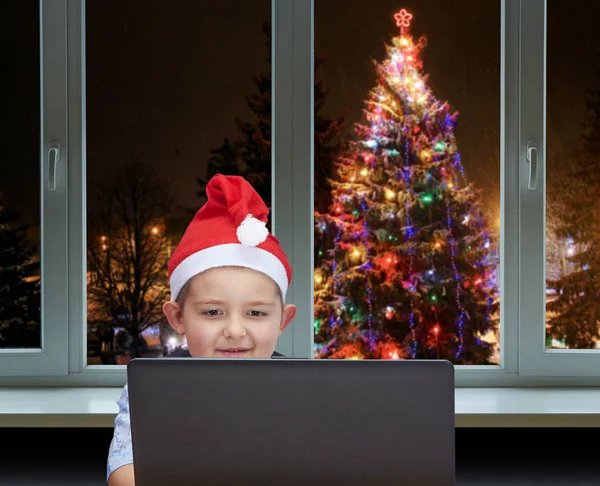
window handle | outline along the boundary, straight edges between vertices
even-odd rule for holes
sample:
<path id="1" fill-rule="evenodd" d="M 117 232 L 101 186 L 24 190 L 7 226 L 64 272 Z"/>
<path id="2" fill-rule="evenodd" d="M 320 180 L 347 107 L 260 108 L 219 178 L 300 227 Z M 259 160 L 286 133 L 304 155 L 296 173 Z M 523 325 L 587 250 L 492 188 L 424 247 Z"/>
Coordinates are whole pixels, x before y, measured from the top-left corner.
<path id="1" fill-rule="evenodd" d="M 60 150 L 60 144 L 56 141 L 52 141 L 49 146 L 48 157 L 48 171 L 48 191 L 56 191 L 56 168 L 57 164 L 60 160 L 61 155 Z"/>
<path id="2" fill-rule="evenodd" d="M 529 166 L 529 172 L 528 189 L 533 191 L 536 190 L 537 176 L 538 150 L 537 144 L 531 140 L 527 144 L 527 158 Z"/>

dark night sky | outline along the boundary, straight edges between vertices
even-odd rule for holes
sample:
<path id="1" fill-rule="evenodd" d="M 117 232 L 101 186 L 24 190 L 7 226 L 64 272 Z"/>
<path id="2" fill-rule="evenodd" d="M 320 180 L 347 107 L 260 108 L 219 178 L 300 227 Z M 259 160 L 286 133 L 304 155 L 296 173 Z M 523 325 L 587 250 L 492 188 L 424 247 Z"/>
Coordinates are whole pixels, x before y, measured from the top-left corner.
<path id="1" fill-rule="evenodd" d="M 235 117 L 249 118 L 243 96 L 253 91 L 252 76 L 267 69 L 265 39 L 261 31 L 262 21 L 270 19 L 270 0 L 233 1 L 175 0 L 89 0 L 87 8 L 87 119 L 88 175 L 95 178 L 135 155 L 140 155 L 175 186 L 180 208 L 197 205 L 195 176 L 203 173 L 210 149 L 219 146 L 225 137 L 236 138 Z M 437 99 L 446 100 L 460 113 L 456 136 L 468 177 L 481 187 L 487 199 L 497 205 L 499 177 L 500 57 L 500 2 L 491 0 L 376 0 L 315 0 L 315 43 L 317 52 L 326 56 L 322 74 L 326 86 L 332 89 L 324 113 L 335 116 L 348 107 L 351 121 L 361 120 L 362 103 L 375 82 L 371 59 L 383 60 L 384 46 L 397 31 L 391 16 L 401 7 L 408 7 L 414 12 L 413 35 L 427 34 L 429 44 L 423 54 L 425 72 L 430 73 L 430 84 Z M 4 59 L 1 104 L 6 107 L 0 125 L 5 158 L 0 164 L 0 190 L 4 191 L 8 203 L 21 209 L 33 223 L 39 207 L 39 172 L 37 157 L 37 42 L 35 10 L 36 0 L 6 0 L 0 6 L 0 59 Z M 600 3 L 587 0 L 549 0 L 548 79 L 548 154 L 552 165 L 568 163 L 569 152 L 579 140 L 587 90 L 598 86 L 600 31 L 596 26 L 600 11 Z"/>

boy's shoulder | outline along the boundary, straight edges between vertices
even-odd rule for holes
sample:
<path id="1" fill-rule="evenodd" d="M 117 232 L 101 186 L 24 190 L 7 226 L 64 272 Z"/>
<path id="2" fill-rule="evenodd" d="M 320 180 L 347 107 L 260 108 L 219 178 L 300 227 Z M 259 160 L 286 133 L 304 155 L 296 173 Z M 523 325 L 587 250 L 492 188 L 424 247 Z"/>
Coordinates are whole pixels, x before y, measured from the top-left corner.
<path id="1" fill-rule="evenodd" d="M 189 349 L 180 348 L 175 350 L 166 356 L 164 357 L 169 358 L 191 358 L 191 356 L 188 350 Z M 277 352 L 273 352 L 271 358 L 275 358 L 279 357 L 284 358 L 285 356 Z"/>

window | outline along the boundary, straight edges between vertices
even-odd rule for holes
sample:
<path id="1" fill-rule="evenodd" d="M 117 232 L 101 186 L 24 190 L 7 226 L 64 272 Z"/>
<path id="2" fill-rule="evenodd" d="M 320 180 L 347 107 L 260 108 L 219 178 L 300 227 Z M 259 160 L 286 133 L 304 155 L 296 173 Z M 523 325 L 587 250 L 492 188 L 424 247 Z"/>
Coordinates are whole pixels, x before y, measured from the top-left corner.
<path id="1" fill-rule="evenodd" d="M 459 365 L 495 365 L 500 363 L 499 262 L 500 228 L 500 86 L 501 2 L 466 2 L 460 11 L 454 4 L 434 2 L 408 2 L 405 9 L 393 11 L 386 1 L 367 6 L 356 2 L 331 0 L 315 2 L 316 43 L 315 132 L 315 356 L 319 358 L 422 359 L 447 359 Z M 365 13 L 357 18 L 357 8 Z"/>
<path id="2" fill-rule="evenodd" d="M 598 31 L 592 24 L 600 7 L 582 1 L 534 0 L 462 1 L 460 11 L 438 1 L 405 2 L 406 14 L 383 0 L 369 4 L 352 0 L 264 0 L 257 2 L 186 2 L 164 8 L 164 0 L 129 2 L 26 2 L 2 3 L 1 19 L 19 19 L 5 24 L 1 55 L 11 65 L 2 92 L 10 123 L 3 128 L 8 155 L 0 161 L 1 218 L 5 207 L 19 210 L 19 219 L 9 225 L 0 220 L 0 232 L 28 246 L 19 265 L 22 286 L 21 299 L 36 302 L 27 308 L 25 332 L 6 339 L 7 317 L 0 324 L 0 384 L 123 385 L 126 363 L 134 356 L 158 356 L 185 343 L 166 326 L 158 307 L 168 294 L 165 265 L 174 245 L 202 200 L 202 182 L 216 172 L 243 173 L 272 205 L 272 229 L 288 253 L 295 275 L 287 297 L 299 307 L 296 321 L 279 340 L 278 351 L 299 358 L 406 358 L 449 359 L 457 365 L 457 385 L 591 384 L 600 363 L 596 311 L 596 260 L 595 161 L 598 155 Z M 14 228 L 23 222 L 31 228 L 20 241 Z M 389 103 L 406 103 L 402 112 L 389 111 Z"/>
<path id="3" fill-rule="evenodd" d="M 524 9 L 524 16 L 538 27 L 531 29 L 523 42 L 528 48 L 525 61 L 530 63 L 532 69 L 524 96 L 530 97 L 522 135 L 530 147 L 527 177 L 533 180 L 521 188 L 527 228 L 523 228 L 525 262 L 523 283 L 530 283 L 523 300 L 532 304 L 522 310 L 524 320 L 521 324 L 525 330 L 520 368 L 524 374 L 560 376 L 596 376 L 600 357 L 598 350 L 600 332 L 597 310 L 597 248 L 598 226 L 596 206 L 597 179 L 595 165 L 600 153 L 598 146 L 600 109 L 598 104 L 600 59 L 597 47 L 600 37 L 591 20 L 600 13 L 599 6 L 581 1 L 546 0 L 548 2 L 533 2 Z M 537 175 L 533 170 L 537 164 Z"/>
<path id="4" fill-rule="evenodd" d="M 596 317 L 598 280 L 594 269 L 595 247 L 600 236 L 600 221 L 595 209 L 597 181 L 595 176 L 597 160 L 600 153 L 600 53 L 597 48 L 600 37 L 588 19 L 589 26 L 581 25 L 586 19 L 587 4 L 553 0 L 548 5 L 546 129 L 547 133 L 546 150 L 547 183 L 546 190 L 546 269 L 547 280 L 546 319 L 546 349 L 592 350 L 600 347 L 600 329 Z M 579 25 L 574 33 L 575 18 Z"/>
<path id="5" fill-rule="evenodd" d="M 133 357 L 159 357 L 185 345 L 185 340 L 172 330 L 163 315 L 162 305 L 169 297 L 167 265 L 172 249 L 181 236 L 195 211 L 203 204 L 205 184 L 214 173 L 241 174 L 250 180 L 269 205 L 271 196 L 271 6 L 269 1 L 183 2 L 166 7 L 163 0 L 128 2 L 89 2 L 86 11 L 86 69 L 87 269 L 87 365 L 125 364 Z"/>
<path id="6" fill-rule="evenodd" d="M 0 301 L 2 305 L 0 316 L 0 349 L 35 349 L 41 347 L 40 276 L 41 208 L 40 199 L 40 67 L 39 18 L 38 3 L 31 1 L 27 2 L 2 4 L 5 35 L 1 46 L 3 63 L 14 67 L 6 72 L 2 104 L 6 108 L 1 121 L 3 137 L 2 144 L 6 150 L 0 174 L 0 250 L 1 254 L 0 275 Z"/>
<path id="7" fill-rule="evenodd" d="M 40 3 L 29 0 L 21 2 L 3 2 L 0 8 L 4 35 L 1 40 L 0 55 L 4 65 L 12 67 L 3 75 L 2 104 L 4 112 L 2 119 L 2 145 L 5 151 L 0 168 L 0 290 L 0 375 L 67 374 L 67 352 L 66 225 L 66 162 L 68 153 L 63 142 L 66 137 L 66 120 L 65 75 L 66 47 L 59 33 L 65 26 L 59 9 L 40 9 Z"/>

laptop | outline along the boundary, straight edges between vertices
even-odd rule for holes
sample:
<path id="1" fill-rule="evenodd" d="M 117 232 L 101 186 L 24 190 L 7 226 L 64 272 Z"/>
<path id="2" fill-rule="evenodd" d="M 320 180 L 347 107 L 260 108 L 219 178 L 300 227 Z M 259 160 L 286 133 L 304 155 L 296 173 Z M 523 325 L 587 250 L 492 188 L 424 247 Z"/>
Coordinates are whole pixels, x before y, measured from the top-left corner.
<path id="1" fill-rule="evenodd" d="M 136 486 L 231 486 L 360 485 L 455 486 L 455 468 L 454 367 L 447 361 L 411 360 L 345 360 L 140 358 L 128 363 L 128 381 L 133 452 Z"/>

